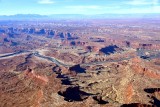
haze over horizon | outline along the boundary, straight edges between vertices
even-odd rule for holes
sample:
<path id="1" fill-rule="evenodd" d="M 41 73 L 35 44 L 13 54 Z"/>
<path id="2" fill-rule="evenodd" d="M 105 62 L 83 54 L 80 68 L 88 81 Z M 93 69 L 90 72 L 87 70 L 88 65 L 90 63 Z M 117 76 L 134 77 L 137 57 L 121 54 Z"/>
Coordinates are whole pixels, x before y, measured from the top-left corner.
<path id="1" fill-rule="evenodd" d="M 100 14 L 127 14 L 134 13 L 132 14 L 138 13 L 142 14 L 151 13 L 160 13 L 160 0 L 111 0 L 105 1 L 107 0 L 101 0 L 101 2 L 93 0 L 49 0 L 29 0 L 25 1 L 19 0 L 0 0 L 0 15 L 6 15 L 25 14 L 38 14 L 42 15 L 61 14 L 83 14 L 87 15 Z"/>

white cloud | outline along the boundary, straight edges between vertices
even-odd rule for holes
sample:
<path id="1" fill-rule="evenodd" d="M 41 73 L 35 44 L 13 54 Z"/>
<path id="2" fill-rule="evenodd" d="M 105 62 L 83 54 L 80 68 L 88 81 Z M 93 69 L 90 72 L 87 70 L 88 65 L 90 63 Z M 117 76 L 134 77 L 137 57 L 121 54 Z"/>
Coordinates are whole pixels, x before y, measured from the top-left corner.
<path id="1" fill-rule="evenodd" d="M 126 2 L 126 4 L 133 5 L 158 5 L 159 4 L 159 0 L 131 0 L 133 1 Z"/>
<path id="2" fill-rule="evenodd" d="M 153 8 L 153 12 L 158 13 L 159 13 L 160 7 L 160 6 L 154 6 Z"/>
<path id="3" fill-rule="evenodd" d="M 158 5 L 160 3 L 159 0 L 153 0 L 153 4 L 156 5 Z"/>
<path id="4" fill-rule="evenodd" d="M 80 6 L 66 6 L 66 8 L 73 9 L 100 9 L 100 6 L 94 5 L 84 6 L 78 5 Z"/>
<path id="5" fill-rule="evenodd" d="M 53 4 L 55 2 L 52 0 L 39 0 L 38 3 L 41 4 Z"/>
<path id="6" fill-rule="evenodd" d="M 85 13 L 90 14 L 92 14 L 96 12 L 100 12 L 98 11 L 102 9 L 102 6 L 94 5 L 85 5 L 87 6 L 83 5 L 71 5 L 69 6 L 65 6 L 65 9 L 70 12 L 72 13 L 76 13 L 87 14 Z"/>
<path id="7" fill-rule="evenodd" d="M 133 1 L 126 2 L 126 4 L 133 5 L 146 5 L 151 3 L 149 2 L 148 2 L 145 0 L 131 0 Z"/>

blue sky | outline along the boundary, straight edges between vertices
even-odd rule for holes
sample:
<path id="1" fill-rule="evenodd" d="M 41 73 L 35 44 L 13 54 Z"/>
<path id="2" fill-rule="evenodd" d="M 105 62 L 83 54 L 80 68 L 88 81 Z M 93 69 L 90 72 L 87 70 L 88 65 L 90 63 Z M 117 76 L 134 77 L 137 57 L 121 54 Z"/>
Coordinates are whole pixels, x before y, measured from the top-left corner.
<path id="1" fill-rule="evenodd" d="M 43 15 L 56 14 L 111 14 L 109 13 L 118 14 L 138 13 L 160 13 L 160 0 L 0 0 L 0 15 L 4 15 L 23 14 L 39 14 Z"/>

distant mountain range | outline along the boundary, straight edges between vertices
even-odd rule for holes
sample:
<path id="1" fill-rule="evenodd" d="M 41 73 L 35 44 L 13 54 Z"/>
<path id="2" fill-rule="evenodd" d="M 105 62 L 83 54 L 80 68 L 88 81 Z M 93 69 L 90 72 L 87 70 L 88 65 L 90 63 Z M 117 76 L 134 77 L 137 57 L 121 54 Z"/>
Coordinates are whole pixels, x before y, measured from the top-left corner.
<path id="1" fill-rule="evenodd" d="M 30 14 L 15 14 L 17 15 L 12 15 L 6 16 L 8 15 L 2 15 L 0 16 L 0 20 L 54 20 L 69 19 L 119 19 L 134 18 L 145 18 L 160 19 L 160 14 L 104 14 L 94 15 L 90 15 L 74 14 L 62 14 L 46 15 Z"/>

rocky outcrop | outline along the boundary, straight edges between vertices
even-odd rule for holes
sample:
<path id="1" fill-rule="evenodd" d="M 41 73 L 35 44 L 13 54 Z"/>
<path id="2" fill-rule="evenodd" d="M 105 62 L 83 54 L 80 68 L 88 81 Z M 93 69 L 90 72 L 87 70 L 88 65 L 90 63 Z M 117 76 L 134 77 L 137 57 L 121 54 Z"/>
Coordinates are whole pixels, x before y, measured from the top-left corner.
<path id="1" fill-rule="evenodd" d="M 144 104 L 137 103 L 134 103 L 130 104 L 125 104 L 120 107 L 156 107 L 156 106 Z"/>
<path id="2" fill-rule="evenodd" d="M 150 78 L 160 79 L 160 73 L 159 73 L 155 71 L 153 71 L 140 65 L 141 61 L 142 60 L 136 58 L 134 59 L 133 60 L 134 65 L 131 65 L 131 67 L 135 73 L 137 73 Z"/>
<path id="3" fill-rule="evenodd" d="M 107 46 L 105 47 L 100 49 L 99 51 L 103 53 L 108 55 L 112 53 L 114 53 L 119 50 L 123 50 L 118 47 L 119 46 L 113 45 L 109 45 L 111 46 Z"/>
<path id="4" fill-rule="evenodd" d="M 62 91 L 58 92 L 59 94 L 60 95 L 64 97 L 64 100 L 71 102 L 74 101 L 82 101 L 86 99 L 90 94 L 86 93 L 82 91 L 81 92 L 78 86 L 76 87 L 70 87 L 65 90 L 66 91 L 60 92 Z"/>
<path id="5" fill-rule="evenodd" d="M 79 65 L 75 65 L 69 68 L 70 71 L 73 71 L 77 73 L 85 73 L 85 69 L 83 68 L 78 64 Z"/>
<path id="6" fill-rule="evenodd" d="M 142 49 L 152 49 L 152 44 L 139 44 L 139 48 Z"/>

